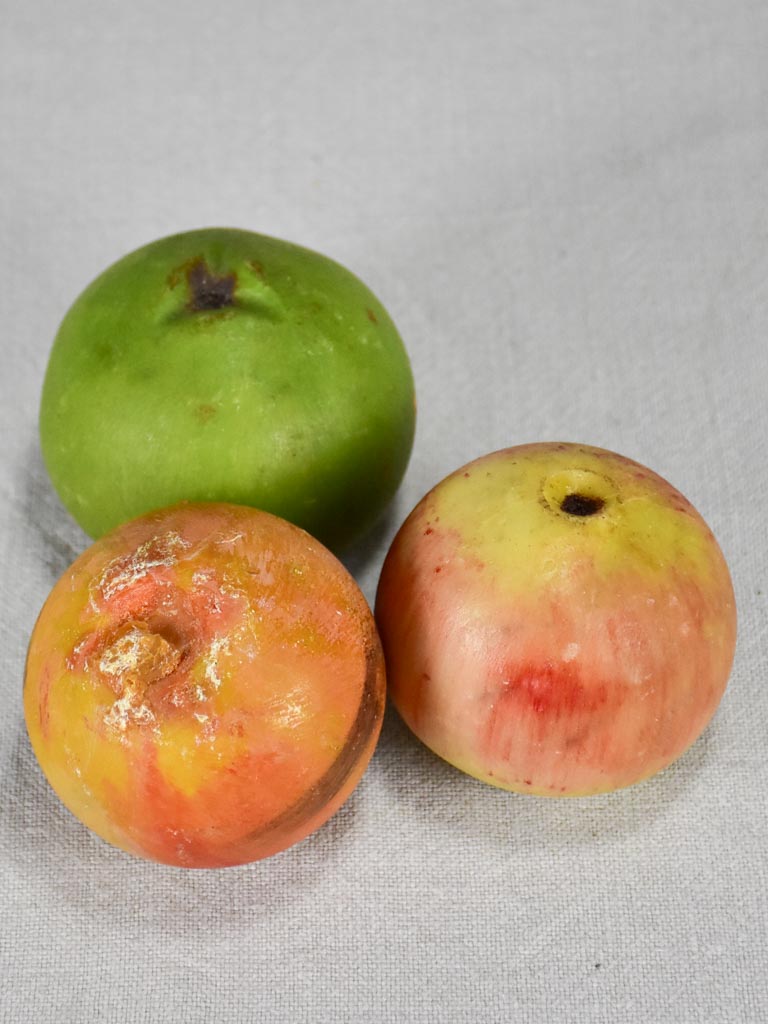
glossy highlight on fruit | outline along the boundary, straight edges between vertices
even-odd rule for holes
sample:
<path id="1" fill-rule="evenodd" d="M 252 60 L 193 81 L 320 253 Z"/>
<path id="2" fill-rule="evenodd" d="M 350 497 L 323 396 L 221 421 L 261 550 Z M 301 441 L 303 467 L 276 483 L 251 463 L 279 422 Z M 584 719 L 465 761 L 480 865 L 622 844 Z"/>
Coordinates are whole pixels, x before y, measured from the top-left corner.
<path id="1" fill-rule="evenodd" d="M 261 508 L 294 522 L 336 549 L 344 546 L 370 526 L 393 497 L 408 463 L 414 435 L 415 399 L 410 364 L 398 332 L 383 306 L 360 280 L 336 262 L 305 248 L 247 231 L 210 228 L 162 238 L 124 257 L 99 276 L 77 299 L 62 322 L 50 356 L 41 400 L 40 429 L 44 461 L 64 505 L 93 538 L 129 519 L 182 500 L 235 502 Z"/>
<path id="2" fill-rule="evenodd" d="M 24 693 L 25 718 L 33 750 L 51 785 L 68 809 L 103 839 L 135 855 L 182 867 L 216 867 L 241 864 L 277 853 L 315 830 L 342 805 L 361 777 L 377 741 L 383 712 L 385 680 L 382 654 L 371 611 L 353 579 L 329 551 L 299 528 L 262 511 L 226 504 L 182 504 L 127 523 L 101 539 L 80 556 L 54 587 L 37 621 L 29 646 Z"/>
<path id="3" fill-rule="evenodd" d="M 433 751 L 463 771 L 493 785 L 519 792 L 546 795 L 587 795 L 629 786 L 665 768 L 693 743 L 710 720 L 724 692 L 736 644 L 736 611 L 729 571 L 713 534 L 691 504 L 659 475 L 633 461 L 603 449 L 564 443 L 540 443 L 509 448 L 478 459 L 444 479 L 418 504 L 397 535 L 385 561 L 377 595 L 376 616 L 385 652 L 391 699 L 411 729 Z"/>

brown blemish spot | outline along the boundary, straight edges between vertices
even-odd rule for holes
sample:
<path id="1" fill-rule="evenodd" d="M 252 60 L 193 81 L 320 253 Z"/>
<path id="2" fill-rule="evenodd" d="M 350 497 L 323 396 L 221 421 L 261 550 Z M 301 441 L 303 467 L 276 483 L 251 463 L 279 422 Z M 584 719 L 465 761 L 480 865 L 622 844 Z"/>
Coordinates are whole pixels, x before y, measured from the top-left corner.
<path id="1" fill-rule="evenodd" d="M 428 527 L 424 532 L 425 535 L 430 535 L 434 533 L 434 530 L 430 527 Z"/>
<path id="2" fill-rule="evenodd" d="M 527 786 L 531 786 L 532 784 L 532 780 L 530 779 L 524 779 L 523 782 L 523 784 Z"/>
<path id="3" fill-rule="evenodd" d="M 255 275 L 260 278 L 264 280 L 265 274 L 263 265 L 260 261 L 252 260 L 248 261 L 248 265 Z"/>
<path id="4" fill-rule="evenodd" d="M 206 263 L 204 259 L 200 258 L 193 263 L 187 272 L 187 279 L 190 293 L 188 308 L 194 312 L 203 312 L 214 311 L 236 305 L 234 295 L 238 277 L 233 273 L 217 276 Z"/>
<path id="5" fill-rule="evenodd" d="M 205 403 L 198 406 L 195 410 L 195 416 L 203 424 L 207 423 L 217 412 L 217 407 L 214 405 Z"/>
<path id="6" fill-rule="evenodd" d="M 578 732 L 567 737 L 564 742 L 565 749 L 572 749 L 580 746 L 584 743 L 588 736 L 588 730 L 583 729 Z"/>
<path id="7" fill-rule="evenodd" d="M 441 572 L 442 568 L 441 566 L 436 566 L 438 567 L 435 567 L 434 571 L 436 574 Z"/>
<path id="8" fill-rule="evenodd" d="M 366 311 L 367 316 L 370 321 L 375 324 L 378 324 L 378 320 L 374 312 L 371 308 L 367 308 Z"/>

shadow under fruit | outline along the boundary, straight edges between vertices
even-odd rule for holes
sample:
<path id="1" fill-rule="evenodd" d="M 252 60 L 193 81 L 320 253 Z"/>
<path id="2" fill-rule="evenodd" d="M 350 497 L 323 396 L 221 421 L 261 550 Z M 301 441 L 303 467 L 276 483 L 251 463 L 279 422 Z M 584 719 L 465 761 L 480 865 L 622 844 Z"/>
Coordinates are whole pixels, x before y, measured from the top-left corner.
<path id="1" fill-rule="evenodd" d="M 49 360 L 41 402 L 40 427 L 43 456 L 55 488 L 78 523 L 93 537 L 145 512 L 183 500 L 231 502 L 259 507 L 292 521 L 337 550 L 364 532 L 392 498 L 408 464 L 416 420 L 413 380 L 405 348 L 385 309 L 361 281 L 334 261 L 299 246 L 246 231 L 212 228 L 166 237 L 129 254 L 102 273 L 76 300 L 61 324 Z"/>
<path id="2" fill-rule="evenodd" d="M 69 810 L 103 839 L 138 856 L 182 867 L 218 867 L 245 863 L 277 853 L 314 831 L 341 806 L 358 782 L 372 754 L 381 727 L 385 682 L 383 658 L 370 609 L 353 579 L 329 551 L 302 530 L 265 512 L 226 504 L 182 504 L 122 525 L 82 554 L 54 587 L 33 630 L 27 661 L 24 698 L 27 728 L 35 755 L 54 790 Z"/>

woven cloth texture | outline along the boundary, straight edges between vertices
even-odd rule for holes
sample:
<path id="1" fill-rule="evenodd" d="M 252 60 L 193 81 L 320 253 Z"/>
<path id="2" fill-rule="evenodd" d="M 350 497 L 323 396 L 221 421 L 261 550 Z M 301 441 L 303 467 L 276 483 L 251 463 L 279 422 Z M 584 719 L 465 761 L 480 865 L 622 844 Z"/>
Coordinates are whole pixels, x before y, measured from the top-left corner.
<path id="1" fill-rule="evenodd" d="M 768 1019 L 768 700 L 765 643 L 768 600 L 768 7 L 763 0 L 344 0 L 111 2 L 42 0 L 0 6 L 0 324 L 2 328 L 0 514 L 3 585 L 0 589 L 0 1022 L 367 1024 L 593 1024 L 758 1024 Z M 386 548 L 408 510 L 443 475 L 484 452 L 531 440 L 573 440 L 611 448 L 654 468 L 690 498 L 714 529 L 732 570 L 740 617 L 738 650 L 728 691 L 710 727 L 689 752 L 664 774 L 623 792 L 574 802 L 515 797 L 466 778 L 422 748 L 390 709 L 374 760 L 348 804 L 314 836 L 271 860 L 226 871 L 186 872 L 132 859 L 93 837 L 58 803 L 31 754 L 20 706 L 25 652 L 33 622 L 53 582 L 88 542 L 54 495 L 41 462 L 37 430 L 40 389 L 52 338 L 67 307 L 97 273 L 129 250 L 170 232 L 217 224 L 247 228 L 317 248 L 354 270 L 389 308 L 411 354 L 420 416 L 412 462 L 390 514 L 345 559 L 371 601 Z"/>

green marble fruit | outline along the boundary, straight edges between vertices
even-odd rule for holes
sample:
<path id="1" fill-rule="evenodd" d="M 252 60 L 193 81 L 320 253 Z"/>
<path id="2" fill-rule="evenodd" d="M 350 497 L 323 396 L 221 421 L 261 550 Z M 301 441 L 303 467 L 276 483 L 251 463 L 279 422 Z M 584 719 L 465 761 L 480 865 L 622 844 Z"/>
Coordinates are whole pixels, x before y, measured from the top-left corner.
<path id="1" fill-rule="evenodd" d="M 121 522 L 179 501 L 225 501 L 259 507 L 296 523 L 332 547 L 342 547 L 372 524 L 393 496 L 405 471 L 413 441 L 415 410 L 413 379 L 405 348 L 387 312 L 361 281 L 334 261 L 296 245 L 241 230 L 205 229 L 164 238 L 133 252 L 110 267 L 81 294 L 66 315 L 53 346 L 43 388 L 40 423 L 43 456 L 54 485 L 66 507 L 87 533 L 97 538 Z"/>

